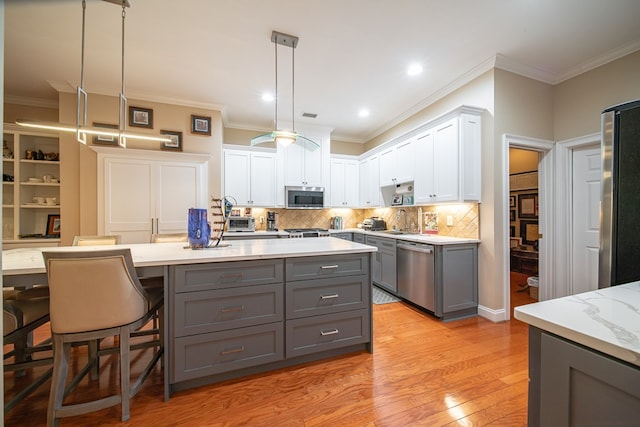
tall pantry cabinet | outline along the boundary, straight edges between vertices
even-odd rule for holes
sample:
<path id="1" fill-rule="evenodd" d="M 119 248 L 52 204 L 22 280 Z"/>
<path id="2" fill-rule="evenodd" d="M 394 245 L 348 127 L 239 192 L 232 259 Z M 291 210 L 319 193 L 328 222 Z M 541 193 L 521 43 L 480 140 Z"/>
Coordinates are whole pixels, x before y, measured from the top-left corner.
<path id="1" fill-rule="evenodd" d="M 152 234 L 173 233 L 183 233 L 187 231 L 188 208 L 208 208 L 207 183 L 207 162 L 210 156 L 184 153 L 170 153 L 141 150 L 100 149 L 93 147 L 98 153 L 98 234 L 120 235 L 122 243 L 148 243 Z"/>

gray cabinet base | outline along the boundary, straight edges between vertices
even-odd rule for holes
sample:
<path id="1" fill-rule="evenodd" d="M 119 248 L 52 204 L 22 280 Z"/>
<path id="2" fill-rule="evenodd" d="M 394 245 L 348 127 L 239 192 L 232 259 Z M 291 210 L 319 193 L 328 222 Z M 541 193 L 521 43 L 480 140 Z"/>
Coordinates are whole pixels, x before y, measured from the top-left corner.
<path id="1" fill-rule="evenodd" d="M 372 343 L 360 344 L 297 357 L 238 370 L 223 373 L 215 375 L 206 376 L 191 380 L 174 383 L 170 385 L 169 394 L 193 388 L 248 376 L 249 375 L 264 373 L 288 367 L 316 361 L 324 359 L 328 362 L 331 361 L 326 359 L 351 353 L 364 352 L 372 353 Z"/>

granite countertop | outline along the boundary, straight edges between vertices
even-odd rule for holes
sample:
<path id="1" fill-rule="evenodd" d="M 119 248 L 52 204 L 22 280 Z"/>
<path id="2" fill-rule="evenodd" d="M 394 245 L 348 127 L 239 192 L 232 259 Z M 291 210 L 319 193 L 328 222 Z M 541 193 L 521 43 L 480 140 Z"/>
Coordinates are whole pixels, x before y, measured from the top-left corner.
<path id="1" fill-rule="evenodd" d="M 354 229 L 329 230 L 330 234 L 335 233 L 347 232 L 358 233 L 368 235 L 372 235 L 380 237 L 392 238 L 398 240 L 410 241 L 413 242 L 440 245 L 458 244 L 473 243 L 480 243 L 480 239 L 475 239 L 456 237 L 444 236 L 433 234 L 419 234 L 415 233 L 401 234 L 395 234 L 382 231 L 369 231 L 357 228 L 352 228 Z"/>
<path id="2" fill-rule="evenodd" d="M 189 249 L 184 243 L 128 244 L 109 246 L 84 246 L 33 248 L 25 248 L 6 250 L 2 252 L 2 261 L 3 275 L 35 274 L 46 273 L 42 256 L 42 251 L 72 251 L 101 250 L 123 248 L 130 248 L 135 266 L 140 267 L 232 261 L 300 257 L 305 256 L 339 255 L 346 254 L 376 252 L 375 247 L 339 239 L 321 238 L 308 238 L 306 239 L 269 239 L 243 240 L 226 242 L 222 240 L 218 247 L 198 250 Z"/>
<path id="3" fill-rule="evenodd" d="M 538 328 L 628 362 L 640 367 L 640 281 L 616 286 L 522 306 L 515 308 L 515 318 Z"/>

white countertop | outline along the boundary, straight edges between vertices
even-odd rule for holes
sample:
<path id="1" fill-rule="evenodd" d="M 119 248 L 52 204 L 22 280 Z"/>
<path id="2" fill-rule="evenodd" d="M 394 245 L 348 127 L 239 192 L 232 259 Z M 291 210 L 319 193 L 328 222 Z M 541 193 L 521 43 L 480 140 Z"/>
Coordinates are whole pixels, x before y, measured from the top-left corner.
<path id="1" fill-rule="evenodd" d="M 536 327 L 628 362 L 640 366 L 640 282 L 631 283 L 522 306 L 515 308 L 515 318 Z"/>
<path id="2" fill-rule="evenodd" d="M 197 250 L 186 248 L 184 243 L 131 244 L 127 245 L 30 248 L 13 249 L 2 251 L 2 263 L 3 275 L 35 274 L 46 273 L 42 256 L 42 251 L 70 251 L 103 250 L 122 248 L 130 248 L 135 267 L 141 267 L 184 264 L 296 257 L 307 256 L 338 255 L 345 254 L 375 252 L 375 247 L 339 239 L 323 238 L 308 238 L 304 239 L 265 239 L 230 241 L 221 241 L 219 247 Z"/>
<path id="3" fill-rule="evenodd" d="M 330 234 L 335 233 L 347 232 L 358 233 L 366 235 L 372 235 L 380 237 L 392 238 L 398 240 L 410 241 L 414 242 L 431 244 L 442 245 L 474 243 L 480 243 L 479 239 L 462 238 L 458 237 L 443 236 L 435 234 L 395 234 L 382 231 L 369 231 L 357 228 L 353 229 L 329 230 Z"/>

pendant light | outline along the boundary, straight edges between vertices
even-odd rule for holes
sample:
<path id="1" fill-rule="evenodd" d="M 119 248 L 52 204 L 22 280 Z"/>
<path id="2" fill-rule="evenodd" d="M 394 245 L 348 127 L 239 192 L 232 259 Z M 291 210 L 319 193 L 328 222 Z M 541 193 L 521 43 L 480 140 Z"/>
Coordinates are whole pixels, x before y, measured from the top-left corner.
<path id="1" fill-rule="evenodd" d="M 295 115 L 294 111 L 295 103 L 295 51 L 299 38 L 295 36 L 273 31 L 270 39 L 274 43 L 275 49 L 275 130 L 269 133 L 261 135 L 251 139 L 251 146 L 269 142 L 276 142 L 285 145 L 296 143 L 303 145 L 306 149 L 314 150 L 320 147 L 318 143 L 302 135 L 298 134 L 295 130 Z M 278 119 L 278 45 L 289 47 L 292 49 L 292 109 L 292 128 L 290 131 L 280 129 Z"/>
<path id="2" fill-rule="evenodd" d="M 104 1 L 122 6 L 121 54 L 121 90 L 119 97 L 118 131 L 113 131 L 87 126 L 87 107 L 88 95 L 84 88 L 84 68 L 86 0 L 82 0 L 82 28 L 81 51 L 81 73 L 80 84 L 77 88 L 76 125 L 71 125 L 26 119 L 18 119 L 15 123 L 22 126 L 55 131 L 70 132 L 76 133 L 76 138 L 78 142 L 86 144 L 87 135 L 97 135 L 118 138 L 118 144 L 125 149 L 127 138 L 162 142 L 171 142 L 171 138 L 167 136 L 159 136 L 139 134 L 131 134 L 126 132 L 126 122 L 127 100 L 125 95 L 124 74 L 125 23 L 126 13 L 126 8 L 130 6 L 129 0 L 102 0 Z"/>

